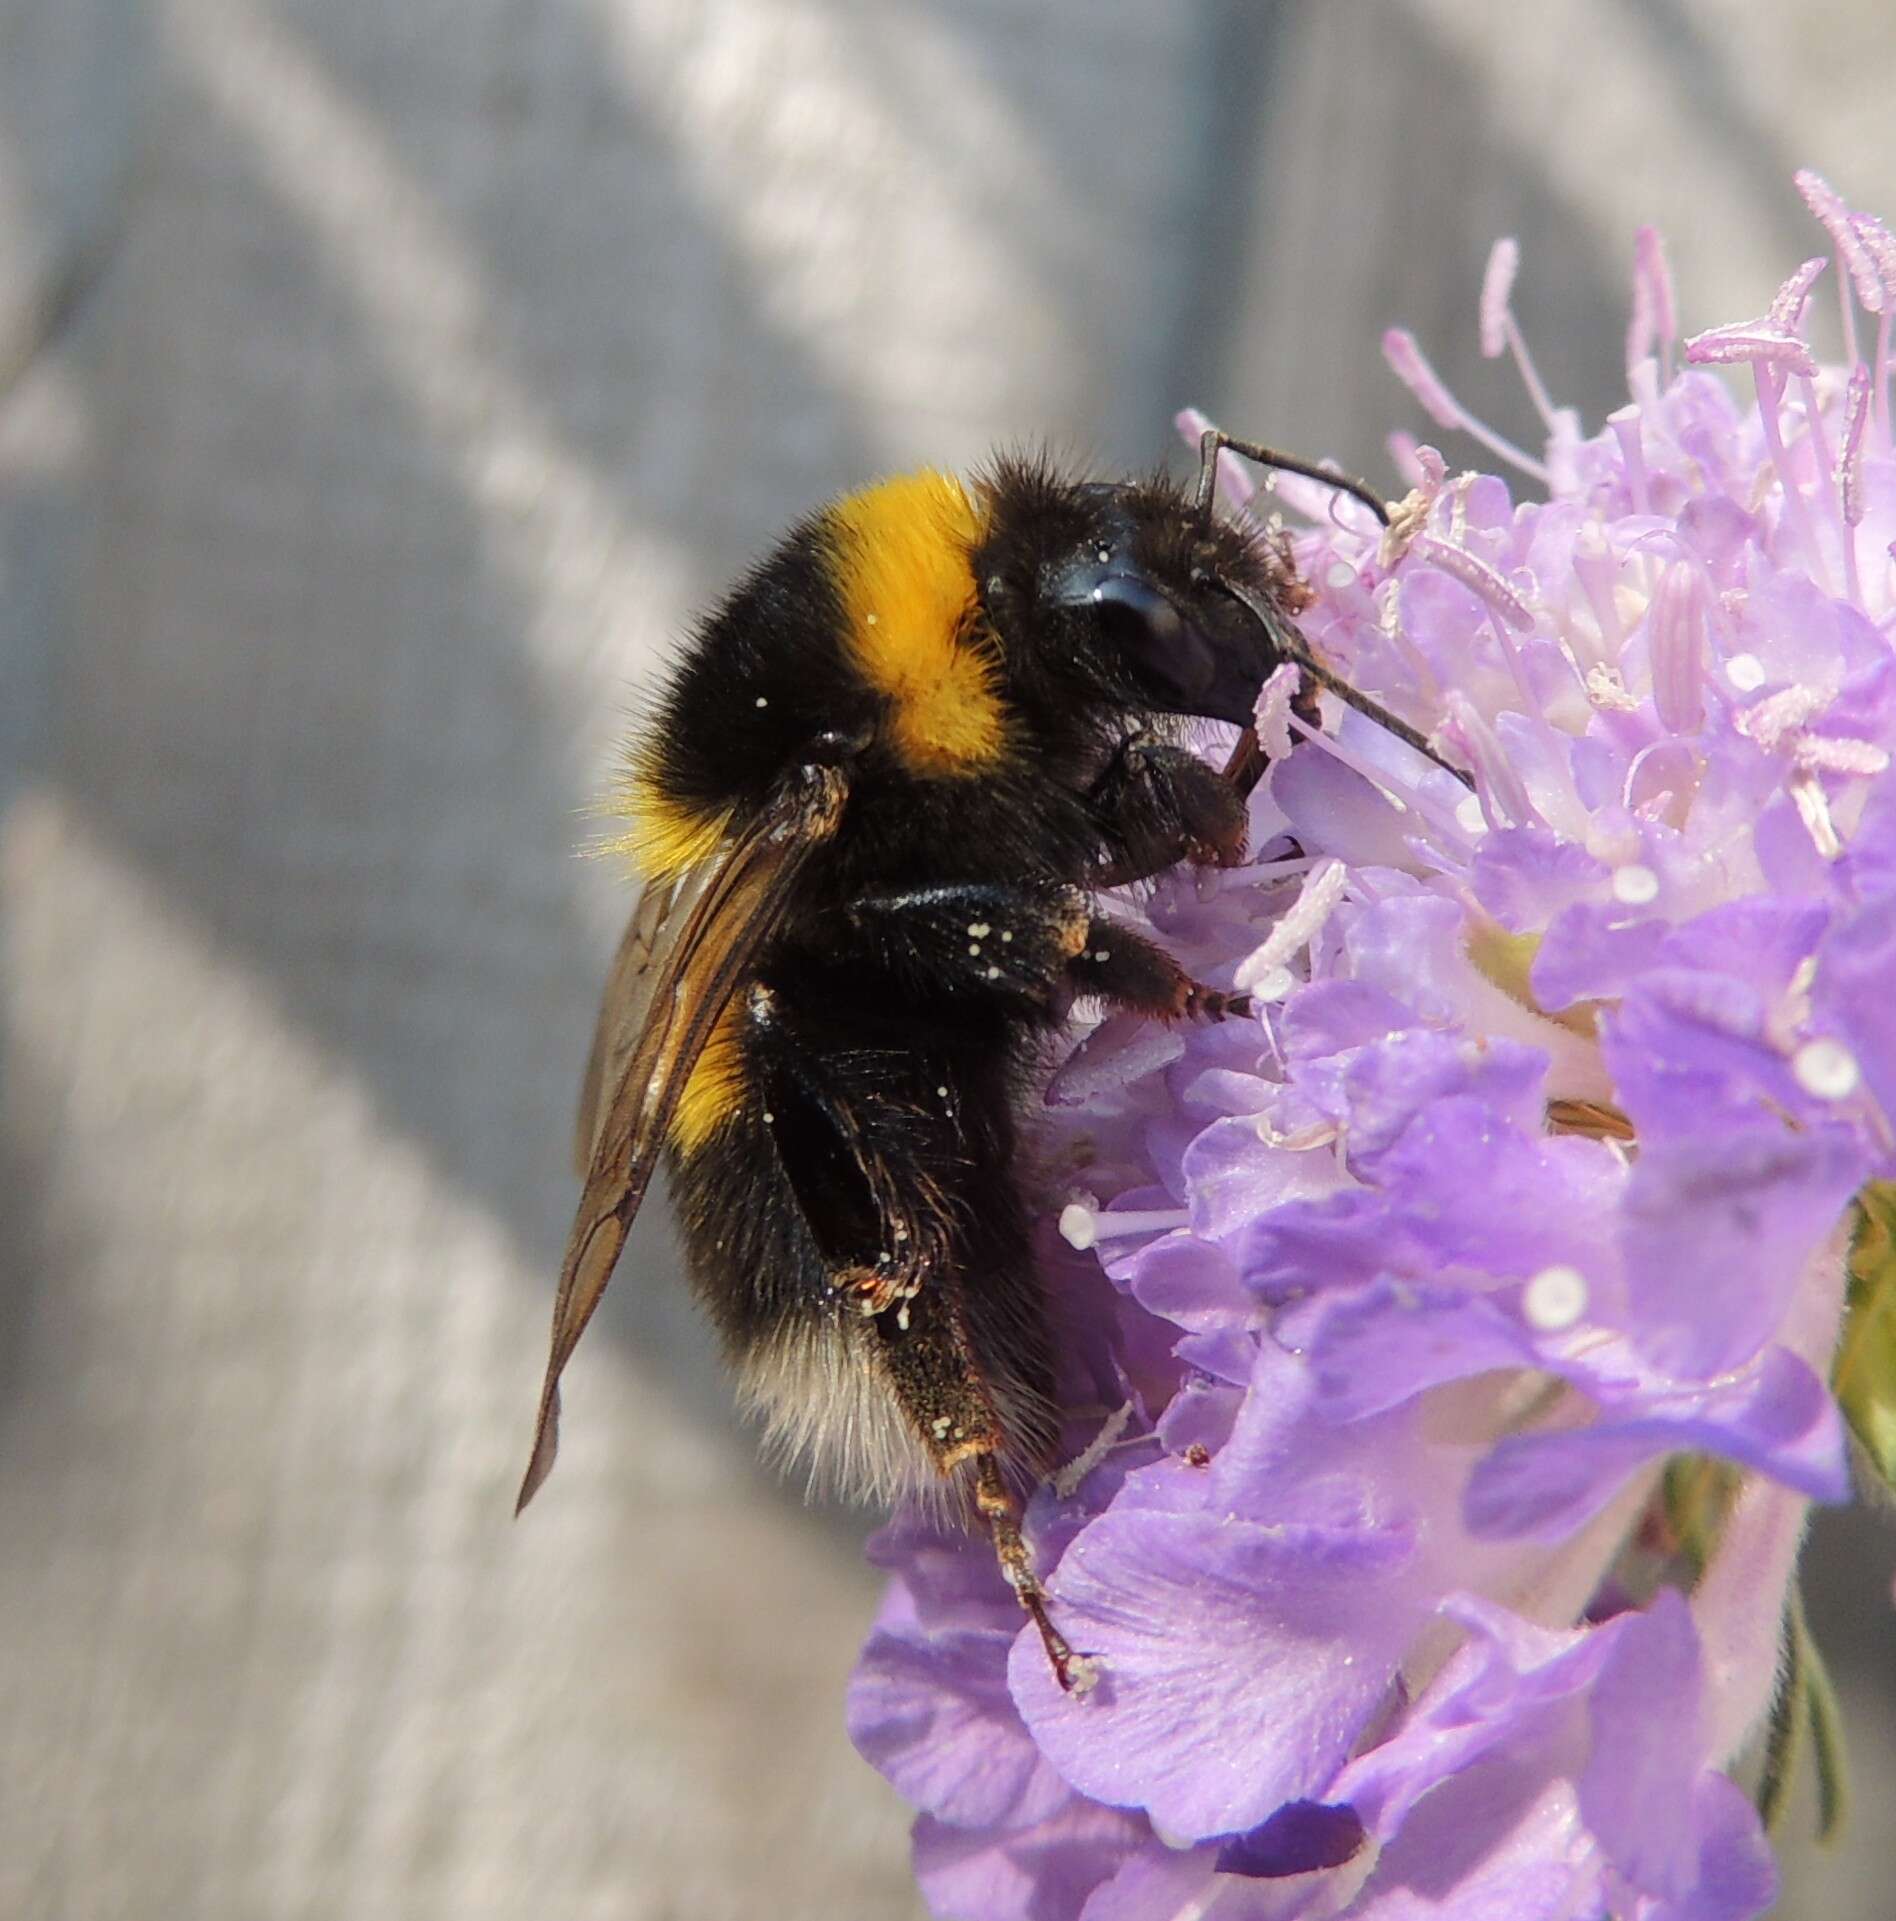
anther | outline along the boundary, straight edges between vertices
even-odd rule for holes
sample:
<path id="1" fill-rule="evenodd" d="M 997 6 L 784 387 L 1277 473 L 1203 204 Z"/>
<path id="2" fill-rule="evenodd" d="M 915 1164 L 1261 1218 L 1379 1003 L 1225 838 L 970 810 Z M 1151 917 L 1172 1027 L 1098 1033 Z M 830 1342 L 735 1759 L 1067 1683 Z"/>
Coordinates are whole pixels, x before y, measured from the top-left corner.
<path id="1" fill-rule="evenodd" d="M 1584 1275 L 1572 1265 L 1556 1264 L 1542 1269 L 1528 1281 L 1522 1297 L 1523 1312 L 1530 1325 L 1539 1331 L 1549 1333 L 1564 1331 L 1578 1322 L 1586 1310 L 1590 1293 Z"/>
<path id="2" fill-rule="evenodd" d="M 1792 1058 L 1792 1070 L 1801 1087 L 1816 1098 L 1831 1101 L 1840 1101 L 1849 1097 L 1859 1085 L 1861 1072 L 1857 1057 L 1840 1041 L 1825 1037 L 1806 1041 Z"/>

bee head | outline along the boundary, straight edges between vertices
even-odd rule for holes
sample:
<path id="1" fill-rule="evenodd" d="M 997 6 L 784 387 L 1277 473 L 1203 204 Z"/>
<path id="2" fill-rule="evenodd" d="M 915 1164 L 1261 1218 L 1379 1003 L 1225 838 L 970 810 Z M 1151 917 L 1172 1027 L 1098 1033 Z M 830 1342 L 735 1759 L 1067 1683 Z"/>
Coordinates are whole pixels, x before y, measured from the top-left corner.
<path id="1" fill-rule="evenodd" d="M 1039 469 L 1002 468 L 991 485 L 987 540 L 976 562 L 988 613 L 1011 658 L 1130 706 L 1248 724 L 1261 683 L 1284 660 L 1287 622 L 1273 608 L 1265 558 L 1239 529 L 1206 516 L 1170 481 L 1072 484 Z"/>

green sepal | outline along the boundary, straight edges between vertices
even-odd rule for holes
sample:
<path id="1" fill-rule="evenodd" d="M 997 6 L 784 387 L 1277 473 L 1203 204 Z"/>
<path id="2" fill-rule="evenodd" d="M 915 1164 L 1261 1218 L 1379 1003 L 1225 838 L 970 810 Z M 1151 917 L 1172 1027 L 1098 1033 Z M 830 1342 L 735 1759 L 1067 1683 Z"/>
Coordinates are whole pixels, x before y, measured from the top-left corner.
<path id="1" fill-rule="evenodd" d="M 1840 1706 L 1822 1654 L 1805 1628 L 1807 1708 L 1816 1776 L 1818 1814 L 1817 1839 L 1826 1845 L 1841 1837 L 1849 1812 L 1848 1761 Z M 1801 1595 L 1796 1605 L 1802 1622 Z"/>
<path id="2" fill-rule="evenodd" d="M 1762 1766 L 1755 1794 L 1756 1807 L 1767 1830 L 1774 1832 L 1783 1814 L 1792 1783 L 1808 1742 L 1815 1773 L 1818 1841 L 1829 1844 L 1839 1837 L 1847 1820 L 1849 1797 L 1847 1757 L 1840 1710 L 1827 1667 L 1809 1629 L 1799 1586 L 1792 1586 L 1783 1617 L 1779 1686 L 1767 1727 Z"/>
<path id="3" fill-rule="evenodd" d="M 1755 1792 L 1755 1806 L 1768 1833 L 1775 1833 L 1782 1818 L 1809 1727 L 1809 1636 L 1803 1625 L 1802 1608 L 1794 1601 L 1787 1604 L 1783 1619 L 1779 1683 L 1768 1720 L 1760 1775 Z"/>

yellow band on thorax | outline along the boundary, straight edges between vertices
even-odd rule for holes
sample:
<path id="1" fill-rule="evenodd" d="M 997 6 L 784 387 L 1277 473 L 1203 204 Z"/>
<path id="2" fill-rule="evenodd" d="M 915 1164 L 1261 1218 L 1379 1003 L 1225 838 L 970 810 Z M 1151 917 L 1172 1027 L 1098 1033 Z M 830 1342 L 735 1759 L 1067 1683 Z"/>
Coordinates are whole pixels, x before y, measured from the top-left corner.
<path id="1" fill-rule="evenodd" d="M 852 656 L 866 680 L 890 702 L 892 745 L 912 771 L 927 776 L 967 775 L 993 763 L 1005 750 L 1008 717 L 999 690 L 999 661 L 980 629 L 971 554 L 982 533 L 982 514 L 956 477 L 925 469 L 846 497 L 831 510 L 834 579 L 841 598 Z"/>
<path id="2" fill-rule="evenodd" d="M 628 830 L 600 844 L 601 853 L 628 855 L 644 879 L 654 881 L 675 877 L 708 858 L 717 849 L 730 829 L 729 809 L 697 810 L 663 792 L 651 767 L 641 767 L 613 801 L 608 811 L 630 822 Z"/>

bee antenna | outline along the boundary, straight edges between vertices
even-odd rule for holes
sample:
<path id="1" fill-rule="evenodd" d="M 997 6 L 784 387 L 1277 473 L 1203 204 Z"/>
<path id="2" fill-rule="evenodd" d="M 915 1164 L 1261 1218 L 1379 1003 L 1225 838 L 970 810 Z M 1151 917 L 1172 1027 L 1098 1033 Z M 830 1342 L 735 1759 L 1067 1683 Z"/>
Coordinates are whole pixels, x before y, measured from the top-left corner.
<path id="1" fill-rule="evenodd" d="M 1197 518 L 1209 527 L 1214 502 L 1218 453 L 1225 449 L 1261 465 L 1307 478 L 1346 494 L 1365 505 L 1385 528 L 1391 523 L 1387 503 L 1365 482 L 1257 443 L 1240 440 L 1213 426 L 1202 433 L 1200 440 L 1201 465 L 1193 505 Z"/>
<path id="2" fill-rule="evenodd" d="M 1257 443 L 1241 440 L 1213 426 L 1200 436 L 1201 463 L 1193 504 L 1195 516 L 1209 528 L 1214 504 L 1218 455 L 1224 448 L 1263 466 L 1300 475 L 1348 495 L 1367 507 L 1383 527 L 1391 525 L 1389 507 L 1367 483 Z M 1473 792 L 1476 783 L 1468 772 L 1436 752 L 1424 735 L 1317 662 L 1294 625 L 1248 594 L 1228 588 L 1264 622 L 1283 655 L 1357 711 L 1449 773 Z"/>
<path id="3" fill-rule="evenodd" d="M 1476 791 L 1476 782 L 1470 773 L 1435 750 L 1422 733 L 1324 667 L 1303 647 L 1288 647 L 1283 649 L 1299 668 L 1349 706 L 1453 776 L 1471 792 Z"/>
<path id="4" fill-rule="evenodd" d="M 1423 733 L 1362 692 L 1317 659 L 1299 629 L 1266 595 L 1227 581 L 1222 589 L 1249 610 L 1263 625 L 1280 657 L 1293 663 L 1319 685 L 1336 694 L 1340 700 L 1450 774 L 1471 791 L 1477 790 L 1473 775 L 1438 752 Z"/>

